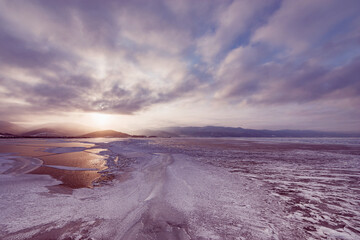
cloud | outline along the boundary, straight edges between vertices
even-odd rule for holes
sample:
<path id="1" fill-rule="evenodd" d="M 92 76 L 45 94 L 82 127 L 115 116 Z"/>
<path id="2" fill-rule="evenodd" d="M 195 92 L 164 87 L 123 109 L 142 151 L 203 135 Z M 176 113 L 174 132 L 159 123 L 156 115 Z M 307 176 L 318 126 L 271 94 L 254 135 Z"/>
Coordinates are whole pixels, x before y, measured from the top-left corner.
<path id="1" fill-rule="evenodd" d="M 146 1 L 128 2 L 108 1 L 104 4 L 97 1 L 78 2 L 64 1 L 60 4 L 56 1 L 24 1 L 20 2 L 4 1 L 2 5 L 2 13 L 3 23 L 0 27 L 1 55 L 1 81 L 8 94 L 2 94 L 5 104 L 11 97 L 26 100 L 29 109 L 40 111 L 51 109 L 75 111 L 101 111 L 112 113 L 132 114 L 152 105 L 175 100 L 192 89 L 184 87 L 189 85 L 187 78 L 196 79 L 189 70 L 182 52 L 189 47 L 191 31 L 180 22 L 176 14 L 180 6 L 165 5 L 160 1 L 150 4 Z M 182 10 L 181 15 L 187 14 Z M 21 19 L 14 17 L 21 15 Z"/>
<path id="2" fill-rule="evenodd" d="M 306 50 L 326 40 L 337 32 L 341 32 L 344 24 L 358 14 L 360 7 L 359 1 L 353 0 L 345 1 L 329 0 L 305 0 L 301 1 L 283 1 L 280 8 L 270 18 L 267 24 L 258 29 L 252 37 L 253 42 L 259 41 L 280 47 L 285 46 L 287 51 L 296 54 Z"/>
<path id="3" fill-rule="evenodd" d="M 199 101 L 208 102 L 210 106 L 220 104 L 227 105 L 226 109 L 238 108 L 245 105 L 254 107 L 263 106 L 277 106 L 282 109 L 287 106 L 303 105 L 309 108 L 318 104 L 337 100 L 346 106 L 359 103 L 360 33 L 359 21 L 360 3 L 355 0 L 343 1 L 325 0 L 283 1 L 279 0 L 263 1 L 236 0 L 214 1 L 168 1 L 158 0 L 150 2 L 145 0 L 127 1 L 54 1 L 50 0 L 9 1 L 0 1 L 0 99 L 2 103 L 0 114 L 12 119 L 22 113 L 49 114 L 53 112 L 98 112 L 133 115 L 146 111 L 160 104 L 175 106 L 174 102 L 186 100 L 197 106 Z"/>
<path id="4" fill-rule="evenodd" d="M 220 6 L 220 11 L 216 14 L 214 26 L 214 30 L 210 31 L 202 37 L 197 40 L 198 50 L 204 59 L 206 61 L 210 61 L 224 50 L 225 50 L 239 40 L 237 38 L 241 37 L 245 38 L 252 31 L 252 27 L 255 25 L 268 15 L 265 10 L 268 10 L 269 7 L 275 5 L 276 1 L 251 1 L 246 0 L 242 1 L 234 1 L 230 4 L 226 6 Z"/>
<path id="5" fill-rule="evenodd" d="M 360 58 L 356 58 L 347 64 L 334 68 L 322 65 L 318 63 L 306 62 L 299 64 L 295 60 L 284 63 L 274 62 L 261 63 L 267 50 L 256 48 L 245 48 L 241 47 L 232 51 L 224 60 L 217 73 L 217 88 L 216 97 L 220 99 L 226 99 L 233 101 L 246 102 L 250 104 L 284 104 L 293 102 L 298 103 L 303 103 L 320 100 L 349 98 L 358 99 L 360 88 L 359 80 Z"/>
<path id="6" fill-rule="evenodd" d="M 289 1 L 283 1 L 278 10 L 274 11 L 267 23 L 257 29 L 254 33 L 249 44 L 245 46 L 240 46 L 230 51 L 217 67 L 216 72 L 215 98 L 233 103 L 240 102 L 255 105 L 285 105 L 291 103 L 306 104 L 316 101 L 327 101 L 333 99 L 351 99 L 355 102 L 359 102 L 359 85 L 358 76 L 360 48 L 358 37 L 360 32 L 356 23 L 359 15 L 356 10 L 360 5 L 350 1 L 344 4 L 336 1 Z"/>

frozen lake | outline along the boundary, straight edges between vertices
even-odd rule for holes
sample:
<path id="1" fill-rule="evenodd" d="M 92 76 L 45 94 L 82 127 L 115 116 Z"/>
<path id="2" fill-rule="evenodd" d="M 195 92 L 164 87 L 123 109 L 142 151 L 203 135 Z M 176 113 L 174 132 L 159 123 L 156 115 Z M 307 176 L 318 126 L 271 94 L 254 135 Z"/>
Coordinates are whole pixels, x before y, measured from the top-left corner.
<path id="1" fill-rule="evenodd" d="M 360 239 L 360 139 L 336 139 L 332 138 L 310 139 L 271 139 L 179 138 L 167 139 L 110 139 L 36 140 L 30 139 L 0 140 L 0 239 L 355 239 Z"/>

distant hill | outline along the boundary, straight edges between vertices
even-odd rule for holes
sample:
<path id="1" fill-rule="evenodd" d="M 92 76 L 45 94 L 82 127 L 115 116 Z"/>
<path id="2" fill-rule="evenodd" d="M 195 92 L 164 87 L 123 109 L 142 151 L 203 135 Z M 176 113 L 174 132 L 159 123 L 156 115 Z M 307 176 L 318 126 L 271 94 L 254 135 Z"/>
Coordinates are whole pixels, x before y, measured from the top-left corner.
<path id="1" fill-rule="evenodd" d="M 108 137 L 117 138 L 140 137 L 193 137 L 360 137 L 360 133 L 350 133 L 332 132 L 303 130 L 262 130 L 248 129 L 237 127 L 208 126 L 204 127 L 174 127 L 152 130 L 141 130 L 137 131 L 137 135 L 130 135 L 125 133 L 112 130 L 94 131 L 94 128 L 78 124 L 65 123 L 61 124 L 47 124 L 41 125 L 27 131 L 22 127 L 12 123 L 4 121 L 0 121 L 0 137 L 3 138 L 23 137 L 32 138 L 72 138 L 76 137 L 83 138 L 95 138 Z"/>
<path id="2" fill-rule="evenodd" d="M 85 125 L 73 123 L 50 123 L 46 124 L 38 125 L 34 127 L 29 129 L 21 134 L 22 135 L 28 136 L 36 134 L 37 135 L 61 136 L 65 136 L 70 137 L 78 136 L 86 134 L 90 132 L 96 131 L 97 129 Z"/>
<path id="3" fill-rule="evenodd" d="M 167 138 L 172 137 L 179 137 L 179 135 L 173 132 L 171 132 L 163 130 L 140 130 L 136 132 L 138 134 L 148 136 L 154 136 Z"/>
<path id="4" fill-rule="evenodd" d="M 16 135 L 6 133 L 0 133 L 0 138 L 14 138 L 18 136 Z"/>
<path id="5" fill-rule="evenodd" d="M 92 128 L 84 125 L 68 123 L 54 123 L 39 125 L 30 129 L 26 129 L 15 124 L 8 122 L 4 121 L 0 121 L 0 138 L 19 138 L 23 137 L 28 138 L 66 138 L 81 137 L 88 138 L 107 137 L 122 138 L 131 137 L 131 135 L 124 133 L 112 130 L 96 131 Z M 140 136 L 133 136 L 136 137 L 142 137 Z"/>
<path id="6" fill-rule="evenodd" d="M 69 135 L 65 132 L 60 131 L 55 129 L 47 128 L 41 128 L 22 133 L 21 136 L 28 137 L 68 137 Z"/>
<path id="7" fill-rule="evenodd" d="M 22 127 L 16 124 L 5 121 L 0 121 L 0 134 L 3 135 L 14 135 L 21 134 L 21 133 L 26 130 Z"/>
<path id="8" fill-rule="evenodd" d="M 245 129 L 240 127 L 236 128 L 230 127 L 207 126 L 205 127 L 177 127 L 167 128 L 163 130 L 175 134 L 179 136 L 194 137 L 360 137 L 360 133 L 350 133 L 328 132 L 317 131 L 305 130 L 263 130 Z"/>
<path id="9" fill-rule="evenodd" d="M 78 137 L 91 138 L 100 138 L 105 137 L 120 138 L 124 138 L 131 137 L 131 135 L 124 133 L 112 130 L 105 130 L 101 131 L 97 131 L 83 135 L 82 135 Z"/>

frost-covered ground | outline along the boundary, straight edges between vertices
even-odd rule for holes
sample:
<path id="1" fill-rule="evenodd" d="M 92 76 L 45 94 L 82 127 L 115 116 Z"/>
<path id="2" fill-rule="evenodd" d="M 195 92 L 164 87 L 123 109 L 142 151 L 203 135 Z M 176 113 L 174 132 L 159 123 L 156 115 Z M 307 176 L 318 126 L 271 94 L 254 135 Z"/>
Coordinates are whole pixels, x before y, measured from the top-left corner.
<path id="1" fill-rule="evenodd" d="M 55 148 L 45 150 L 52 153 L 59 153 L 75 151 L 85 151 L 103 155 L 108 168 L 102 171 L 111 181 L 96 181 L 96 187 L 75 189 L 71 192 L 54 191 L 52 186 L 58 186 L 61 182 L 46 175 L 29 174 L 29 169 L 42 163 L 32 159 L 22 160 L 28 167 L 21 171 L 21 161 L 16 156 L 7 154 L 0 155 L 0 239 L 7 239 L 360 239 L 360 144 L 358 139 L 178 139 L 133 139 L 106 141 L 93 140 L 91 147 L 75 148 Z M 67 169 L 74 172 L 78 173 L 82 169 Z"/>

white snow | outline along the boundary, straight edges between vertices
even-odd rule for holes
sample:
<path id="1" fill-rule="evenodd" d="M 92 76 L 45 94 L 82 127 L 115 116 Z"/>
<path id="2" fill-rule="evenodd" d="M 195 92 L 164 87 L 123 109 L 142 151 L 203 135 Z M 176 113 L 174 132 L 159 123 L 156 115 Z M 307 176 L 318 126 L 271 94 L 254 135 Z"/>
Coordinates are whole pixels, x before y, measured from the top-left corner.
<path id="1" fill-rule="evenodd" d="M 14 160 L 13 161 L 10 157 L 9 159 L 9 154 L 0 154 L 0 173 L 3 173 L 12 168 Z"/>
<path id="2" fill-rule="evenodd" d="M 72 167 L 68 166 L 54 165 L 41 165 L 43 166 L 59 169 L 74 171 L 99 171 L 99 169 L 93 168 L 86 168 Z"/>
<path id="3" fill-rule="evenodd" d="M 9 174 L 7 173 L 16 174 L 27 173 L 41 166 L 42 162 L 40 159 L 28 157 L 15 156 L 11 154 L 0 154 L 0 174 Z"/>
<path id="4" fill-rule="evenodd" d="M 52 230 L 64 228 L 56 238 L 60 239 L 72 238 L 113 239 L 322 239 L 360 239 L 358 234 L 360 217 L 359 205 L 360 201 L 359 189 L 354 181 L 360 180 L 359 156 L 350 152 L 346 153 L 306 151 L 297 150 L 284 153 L 269 151 L 255 153 L 251 152 L 231 150 L 215 151 L 205 147 L 183 147 L 176 139 L 138 140 L 131 139 L 104 143 L 95 143 L 100 148 L 109 150 L 103 153 L 108 159 L 109 172 L 115 176 L 115 180 L 109 184 L 94 188 L 74 189 L 72 194 L 51 191 L 48 187 L 55 186 L 61 183 L 45 175 L 20 174 L 16 175 L 0 174 L 0 239 L 24 239 L 48 233 Z M 13 156 L 0 155 L 0 170 L 3 174 L 9 169 Z M 49 166 L 69 170 L 90 170 L 63 166 Z M 80 150 L 67 148 L 54 150 L 59 153 Z M 121 176 L 127 176 L 125 181 Z"/>

